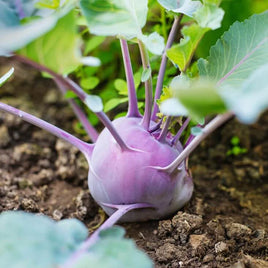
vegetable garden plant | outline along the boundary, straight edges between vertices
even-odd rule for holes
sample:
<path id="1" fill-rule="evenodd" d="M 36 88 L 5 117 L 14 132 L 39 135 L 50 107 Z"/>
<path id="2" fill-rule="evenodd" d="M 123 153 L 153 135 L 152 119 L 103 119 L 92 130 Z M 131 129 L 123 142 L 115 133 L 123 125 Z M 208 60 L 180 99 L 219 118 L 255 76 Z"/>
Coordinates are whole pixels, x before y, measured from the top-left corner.
<path id="1" fill-rule="evenodd" d="M 141 31 L 151 29 L 145 22 L 150 11 L 147 1 L 123 0 L 89 0 L 73 1 L 45 0 L 41 1 L 21 0 L 0 0 L 1 37 L 0 54 L 31 65 L 54 80 L 62 93 L 66 96 L 75 113 L 93 143 L 88 143 L 32 115 L 0 102 L 0 110 L 10 113 L 53 134 L 78 148 L 85 156 L 89 164 L 88 183 L 91 195 L 109 216 L 105 223 L 88 239 L 85 226 L 77 220 L 64 220 L 56 223 L 46 217 L 20 212 L 5 212 L 0 215 L 0 267 L 122 267 L 132 267 L 152 267 L 152 262 L 128 240 L 123 238 L 125 232 L 121 228 L 111 227 L 118 221 L 142 221 L 166 218 L 181 208 L 190 200 L 193 190 L 193 182 L 187 166 L 188 156 L 213 131 L 234 116 L 244 123 L 249 124 L 255 122 L 259 115 L 268 105 L 268 12 L 257 14 L 242 22 L 235 22 L 211 48 L 207 59 L 197 58 L 195 53 L 201 40 L 207 32 L 220 28 L 224 13 L 219 0 L 188 1 L 167 0 L 149 1 L 164 11 L 173 23 L 166 40 L 156 31 L 147 35 Z M 97 66 L 101 63 L 98 58 L 82 56 L 83 40 L 79 34 L 89 31 L 94 36 L 115 36 L 120 43 L 125 71 L 128 96 L 128 110 L 126 115 L 111 121 L 104 112 L 101 97 L 90 94 L 67 76 L 83 65 Z M 142 66 L 141 80 L 145 89 L 144 113 L 139 109 L 136 90 L 137 85 L 133 73 L 128 43 L 132 43 L 139 48 Z M 95 114 L 105 127 L 99 135 L 88 119 L 88 109 Z M 176 75 L 165 77 L 166 66 L 171 63 Z M 157 71 L 149 65 L 154 58 L 162 58 Z M 0 83 L 6 82 L 13 72 L 13 68 L 2 77 Z M 19 233 L 23 242 L 18 246 L 16 238 Z M 183 132 L 187 142 L 181 143 Z"/>

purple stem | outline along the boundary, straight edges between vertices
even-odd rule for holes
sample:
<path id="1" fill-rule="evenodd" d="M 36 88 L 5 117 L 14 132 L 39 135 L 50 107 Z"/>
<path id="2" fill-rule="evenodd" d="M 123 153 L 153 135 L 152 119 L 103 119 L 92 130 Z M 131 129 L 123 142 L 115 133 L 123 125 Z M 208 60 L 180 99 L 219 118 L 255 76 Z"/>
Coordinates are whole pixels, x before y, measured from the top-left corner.
<path id="1" fill-rule="evenodd" d="M 191 133 L 187 140 L 184 146 L 185 149 L 190 143 L 191 143 L 195 136 L 192 134 Z"/>
<path id="2" fill-rule="evenodd" d="M 172 146 L 177 144 L 177 143 L 179 140 L 181 136 L 181 135 L 188 125 L 191 119 L 190 118 L 189 116 L 184 122 L 177 133 L 174 137 L 172 141 L 171 142 Z"/>
<path id="3" fill-rule="evenodd" d="M 123 140 L 117 131 L 114 127 L 112 123 L 106 114 L 103 111 L 101 112 L 96 113 L 97 116 L 104 125 L 110 132 L 121 148 L 122 151 L 132 151 L 132 150 Z"/>
<path id="4" fill-rule="evenodd" d="M 179 28 L 180 23 L 182 18 L 182 14 L 181 16 L 175 18 L 175 19 L 168 37 L 167 43 L 162 57 L 160 68 L 157 81 L 154 100 L 154 105 L 152 115 L 152 120 L 155 121 L 156 119 L 156 115 L 159 111 L 159 109 L 156 101 L 160 98 L 161 93 L 163 85 L 164 76 L 166 68 L 167 61 L 166 52 L 172 45 L 174 41 L 175 37 L 176 34 Z"/>
<path id="5" fill-rule="evenodd" d="M 56 73 L 50 69 L 44 66 L 32 61 L 31 60 L 19 55 L 14 55 L 13 58 L 30 65 L 41 71 L 47 72 L 49 74 L 55 79 L 57 79 L 64 87 L 68 88 L 72 91 L 84 102 L 89 94 L 85 93 L 82 88 L 73 81 L 67 77 L 63 77 L 63 76 Z M 123 151 L 126 150 L 130 150 L 130 149 L 125 143 L 120 136 L 109 119 L 104 112 L 98 112 L 96 114 L 100 120 L 101 120 L 104 125 L 110 132 L 117 142 Z"/>
<path id="6" fill-rule="evenodd" d="M 131 62 L 128 48 L 127 41 L 123 39 L 120 39 L 120 43 L 123 57 L 125 71 L 127 82 L 128 89 L 129 105 L 128 110 L 127 117 L 141 117 L 140 112 L 139 114 L 137 99 L 136 93 L 134 80 Z"/>
<path id="7" fill-rule="evenodd" d="M 152 93 L 153 89 L 152 88 L 152 77 L 151 74 L 149 78 L 146 82 L 145 80 L 145 110 L 141 125 L 145 128 L 148 132 L 149 130 L 151 117 L 152 109 L 153 98 Z M 143 66 L 144 70 L 149 69 L 151 69 L 150 64 L 149 58 L 145 45 L 139 40 L 138 42 Z"/>
<path id="8" fill-rule="evenodd" d="M 159 129 L 163 121 L 163 116 L 161 119 L 156 125 L 149 129 L 150 134 L 151 133 Z"/>
<path id="9" fill-rule="evenodd" d="M 190 154 L 206 137 L 221 125 L 231 118 L 233 117 L 233 113 L 229 112 L 226 113 L 221 115 L 218 115 L 207 124 L 203 129 L 201 134 L 197 136 L 195 136 L 191 142 L 169 166 L 163 167 L 156 166 L 154 167 L 155 169 L 163 171 L 169 173 L 169 174 L 176 170 L 176 169 Z"/>
<path id="10" fill-rule="evenodd" d="M 6 104 L 0 102 L 0 110 L 4 111 L 19 117 L 20 118 L 51 133 L 52 134 L 66 141 L 71 144 L 77 148 L 85 155 L 87 159 L 89 159 L 91 154 L 94 147 L 94 145 L 93 144 L 89 144 L 79 139 L 65 131 L 49 123 L 30 114 L 22 111 Z"/>
<path id="11" fill-rule="evenodd" d="M 140 208 L 145 208 L 152 207 L 151 205 L 144 203 L 136 203 L 138 204 L 122 205 L 117 205 L 116 207 L 118 210 L 111 215 L 87 240 L 83 243 L 82 244 L 76 252 L 74 252 L 61 268 L 71 268 L 79 259 L 84 253 L 86 253 L 91 246 L 96 243 L 99 238 L 99 233 L 103 230 L 111 227 L 124 215 L 131 210 L 137 209 Z"/>
<path id="12" fill-rule="evenodd" d="M 168 132 L 168 130 L 171 120 L 171 116 L 168 116 L 166 119 L 166 123 L 165 121 L 164 126 L 158 138 L 157 138 L 159 142 L 165 143 L 164 142 L 166 141 L 166 137 Z"/>
<path id="13" fill-rule="evenodd" d="M 21 0 L 16 0 L 15 3 L 16 10 L 19 16 L 19 18 L 20 20 L 24 18 L 25 17 L 26 17 L 25 13 L 23 9 L 23 4 L 22 6 Z"/>
<path id="14" fill-rule="evenodd" d="M 88 119 L 85 114 L 80 107 L 76 104 L 75 100 L 71 99 L 68 99 L 68 101 L 74 112 L 79 120 L 82 124 L 86 132 L 93 142 L 96 142 L 97 139 L 99 134 L 98 133 L 94 127 L 89 123 Z M 66 87 L 56 78 L 54 80 L 58 87 L 62 93 L 64 95 L 67 91 Z"/>

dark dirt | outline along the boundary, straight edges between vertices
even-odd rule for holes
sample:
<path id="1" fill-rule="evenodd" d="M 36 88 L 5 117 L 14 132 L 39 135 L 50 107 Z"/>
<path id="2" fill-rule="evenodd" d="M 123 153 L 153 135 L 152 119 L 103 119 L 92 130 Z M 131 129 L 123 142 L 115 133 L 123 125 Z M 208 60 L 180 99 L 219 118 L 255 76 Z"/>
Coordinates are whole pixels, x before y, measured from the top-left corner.
<path id="1" fill-rule="evenodd" d="M 155 262 L 155 267 L 202 267 L 263 268 L 268 267 L 268 202 L 267 198 L 268 190 L 268 113 L 265 113 L 255 125 L 244 126 L 233 120 L 211 135 L 190 158 L 189 164 L 195 183 L 195 189 L 193 197 L 183 210 L 166 220 L 141 223 L 123 224 L 127 231 L 127 236 L 133 238 L 136 242 Z M 73 217 L 80 219 L 93 231 L 106 217 L 90 196 L 87 186 L 87 162 L 78 150 L 53 136 L 10 115 L 0 112 L 0 211 L 11 210 L 22 210 L 49 215 L 56 220 Z M 74 134 L 73 125 L 76 121 L 71 110 L 56 89 L 55 85 L 47 79 L 41 78 L 38 73 L 23 65 L 16 64 L 16 73 L 9 83 L 0 89 L 0 100 L 34 114 Z M 232 148 L 230 141 L 233 136 L 240 137 L 240 146 L 247 149 L 247 153 L 236 156 L 227 156 L 227 151 Z M 12 62 L 5 63 L 1 61 L 1 73 L 8 69 Z"/>

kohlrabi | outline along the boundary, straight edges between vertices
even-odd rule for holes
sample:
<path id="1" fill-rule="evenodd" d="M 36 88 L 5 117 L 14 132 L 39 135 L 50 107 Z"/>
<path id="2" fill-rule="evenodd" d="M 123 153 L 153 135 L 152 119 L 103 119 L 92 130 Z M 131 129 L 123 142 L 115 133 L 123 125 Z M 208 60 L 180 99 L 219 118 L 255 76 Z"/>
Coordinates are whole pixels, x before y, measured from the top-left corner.
<path id="1" fill-rule="evenodd" d="M 54 126 L 25 112 L 19 110 L 0 102 L 0 110 L 8 112 L 44 129 L 77 147 L 85 156 L 89 164 L 88 182 L 91 195 L 110 217 L 102 228 L 113 225 L 120 217 L 124 221 L 141 221 L 165 218 L 185 205 L 191 197 L 193 190 L 193 183 L 186 164 L 189 155 L 211 132 L 236 114 L 242 122 L 249 123 L 254 121 L 262 110 L 267 107 L 268 13 L 259 14 L 242 23 L 235 23 L 212 48 L 208 60 L 201 59 L 189 69 L 196 49 L 201 39 L 207 31 L 219 28 L 223 15 L 223 10 L 217 6 L 220 1 L 180 1 L 157 1 L 174 16 L 174 22 L 165 46 L 163 38 L 156 32 L 145 36 L 141 30 L 145 24 L 148 10 L 147 1 L 125 0 L 102 1 L 98 0 L 80 0 L 80 9 L 83 15 L 79 25 L 86 23 L 92 33 L 99 35 L 110 35 L 119 37 L 122 51 L 128 89 L 129 106 L 127 115 L 111 122 L 104 112 L 101 99 L 97 96 L 88 94 L 66 75 L 84 61 L 78 51 L 76 25 L 77 14 L 71 1 L 51 13 L 39 12 L 39 18 L 33 19 L 26 11 L 18 13 L 18 1 L 14 1 L 13 5 L 1 3 L 9 16 L 3 19 L 0 34 L 8 36 L 0 45 L 0 53 L 30 65 L 41 71 L 50 74 L 64 95 L 70 89 L 92 111 L 96 114 L 105 127 L 100 134 L 91 126 L 81 107 L 73 100 L 68 100 L 93 142 L 89 144 Z M 145 108 L 143 116 L 139 112 L 131 62 L 127 41 L 136 43 L 140 51 L 143 70 L 141 80 L 145 87 Z M 165 89 L 165 94 L 161 95 L 168 57 L 180 72 Z M 162 55 L 155 91 L 153 91 L 152 71 L 148 51 L 157 55 Z M 178 45 L 171 46 L 182 24 L 183 15 L 190 17 L 190 22 L 181 29 L 183 37 Z M 191 121 L 196 124 L 184 145 L 180 141 L 181 135 Z M 180 123 L 175 135 L 171 135 L 170 126 L 179 119 Z M 22 35 L 22 41 L 15 41 L 18 32 Z M 94 236 L 85 245 L 84 249 L 94 241 Z M 38 29 L 38 25 L 45 25 L 41 33 Z M 220 114 L 209 120 L 206 116 Z M 160 98 L 161 115 L 157 102 Z M 50 48 L 51 43 L 55 45 L 55 50 Z M 97 60 L 93 62 L 91 57 L 90 64 L 94 65 Z M 239 106 L 247 105 L 240 111 Z M 23 18 L 24 24 L 19 20 Z"/>

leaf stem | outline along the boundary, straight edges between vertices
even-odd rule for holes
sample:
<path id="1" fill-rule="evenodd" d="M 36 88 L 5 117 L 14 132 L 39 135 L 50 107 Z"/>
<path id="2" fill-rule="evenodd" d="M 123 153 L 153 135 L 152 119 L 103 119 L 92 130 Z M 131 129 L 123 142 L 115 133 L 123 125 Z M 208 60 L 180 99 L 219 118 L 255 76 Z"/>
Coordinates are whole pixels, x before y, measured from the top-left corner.
<path id="1" fill-rule="evenodd" d="M 172 141 L 171 142 L 172 145 L 176 145 L 179 140 L 181 136 L 181 135 L 188 125 L 191 119 L 190 118 L 189 116 L 183 123 L 176 135 L 174 137 Z"/>
<path id="2" fill-rule="evenodd" d="M 85 155 L 88 160 L 90 156 L 94 147 L 94 145 L 93 144 L 89 144 L 79 139 L 65 131 L 45 121 L 30 114 L 13 107 L 1 102 L 0 103 L 0 110 L 7 112 L 24 120 L 36 126 L 41 128 L 58 137 L 66 141 L 77 148 Z"/>
<path id="3" fill-rule="evenodd" d="M 152 88 L 152 77 L 150 73 L 150 76 L 148 80 L 146 81 L 145 82 L 145 110 L 142 122 L 143 127 L 147 130 L 149 130 L 150 123 L 152 110 L 153 97 L 152 94 L 153 89 Z M 143 66 L 144 70 L 148 69 L 150 70 L 151 69 L 150 65 L 149 56 L 145 46 L 142 41 L 139 40 L 138 42 Z"/>
<path id="4" fill-rule="evenodd" d="M 74 99 L 68 99 L 68 101 L 74 112 L 79 120 L 82 124 L 86 132 L 93 142 L 96 142 L 97 139 L 99 134 L 98 133 L 94 127 L 89 123 L 88 119 L 85 114 L 82 110 L 76 103 Z M 67 92 L 67 88 L 62 84 L 63 83 L 56 78 L 54 80 L 63 95 Z"/>
<path id="5" fill-rule="evenodd" d="M 128 89 L 129 105 L 128 110 L 127 117 L 141 117 L 140 112 L 139 114 L 137 99 L 136 93 L 134 80 L 131 62 L 128 48 L 127 41 L 123 39 L 120 39 L 120 43 L 123 57 L 125 71 Z"/>
<path id="6" fill-rule="evenodd" d="M 197 136 L 195 136 L 193 140 L 191 142 L 180 154 L 171 164 L 165 167 L 154 167 L 155 169 L 163 171 L 169 173 L 169 174 L 176 170 L 176 169 L 190 154 L 206 137 L 221 125 L 231 118 L 233 117 L 233 113 L 229 112 L 226 113 L 221 115 L 218 115 L 207 124 L 203 129 L 201 134 Z"/>
<path id="7" fill-rule="evenodd" d="M 169 126 L 172 118 L 171 116 L 167 116 L 166 120 L 164 124 L 164 127 L 163 127 L 161 132 L 158 138 L 156 139 L 160 142 L 164 143 L 166 140 L 166 138 L 168 131 Z"/>
<path id="8" fill-rule="evenodd" d="M 135 209 L 152 207 L 151 205 L 144 203 L 137 203 L 135 204 L 123 205 L 119 205 L 113 206 L 118 209 L 117 210 L 94 232 L 85 242 L 83 242 L 76 252 L 74 252 L 71 256 L 64 264 L 61 268 L 71 268 L 78 261 L 80 257 L 88 251 L 92 245 L 96 243 L 99 238 L 99 233 L 103 230 L 111 227 L 124 215 L 128 212 Z"/>
<path id="9" fill-rule="evenodd" d="M 13 58 L 21 62 L 28 64 L 42 72 L 46 72 L 51 75 L 56 83 L 63 94 L 65 94 L 66 90 L 70 88 L 71 90 L 75 92 L 83 102 L 86 97 L 86 93 L 82 90 L 77 92 L 77 89 L 74 90 L 67 80 L 62 76 L 56 73 L 50 69 L 31 60 L 27 58 L 20 55 L 14 55 Z M 87 119 L 85 115 L 79 106 L 74 102 L 71 103 L 72 107 L 77 117 L 81 122 L 90 138 L 94 141 L 96 137 L 97 132 Z"/>
<path id="10" fill-rule="evenodd" d="M 156 87 L 154 99 L 154 105 L 152 115 L 152 120 L 155 121 L 156 119 L 156 115 L 159 111 L 159 109 L 156 101 L 160 98 L 161 93 L 163 85 L 163 83 L 166 67 L 167 61 L 166 52 L 172 45 L 174 41 L 176 33 L 177 33 L 180 25 L 181 20 L 183 15 L 178 16 L 180 17 L 176 17 L 173 24 L 170 32 L 168 38 L 162 58 L 159 71 Z"/>

